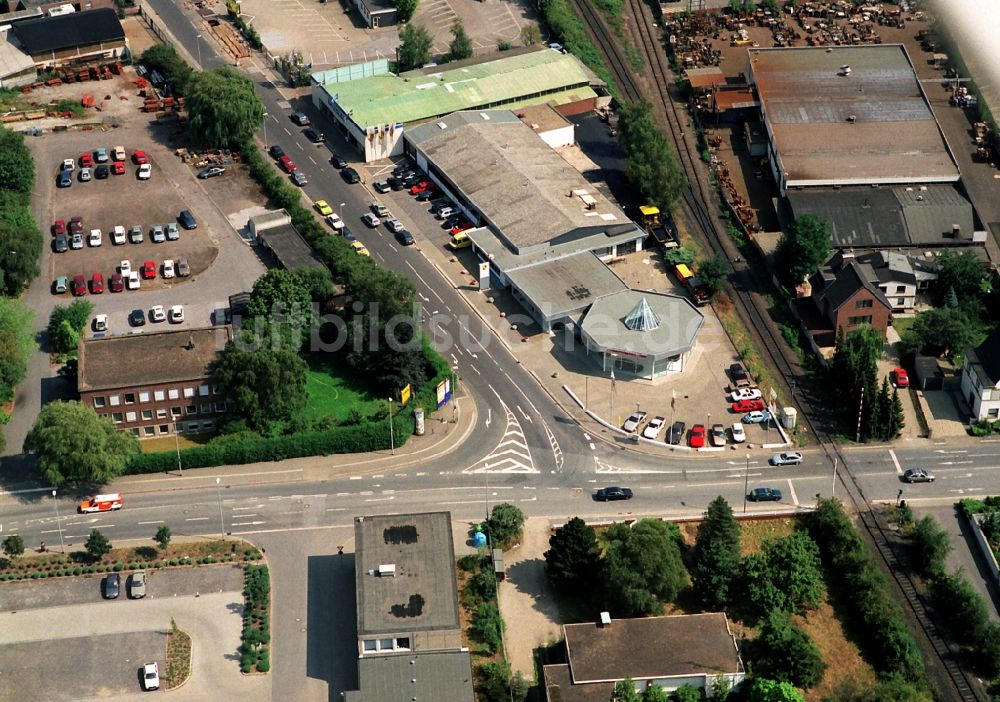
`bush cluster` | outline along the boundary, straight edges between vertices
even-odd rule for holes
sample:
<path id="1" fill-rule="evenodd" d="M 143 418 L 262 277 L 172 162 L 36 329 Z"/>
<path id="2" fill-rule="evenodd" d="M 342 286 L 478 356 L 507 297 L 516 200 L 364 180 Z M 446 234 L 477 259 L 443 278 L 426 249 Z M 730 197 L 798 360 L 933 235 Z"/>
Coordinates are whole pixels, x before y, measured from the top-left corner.
<path id="1" fill-rule="evenodd" d="M 141 63 L 149 69 L 158 71 L 164 78 L 173 94 L 182 95 L 186 94 L 187 83 L 193 74 L 193 70 L 178 53 L 172 44 L 155 44 L 144 51 L 140 58 Z"/>
<path id="2" fill-rule="evenodd" d="M 472 614 L 471 635 L 482 644 L 489 656 L 495 653 L 502 647 L 503 622 L 498 608 L 496 579 L 492 567 L 492 558 L 484 551 L 473 557 L 466 557 L 460 566 L 473 574 L 464 584 L 461 594 L 462 603 Z"/>
<path id="3" fill-rule="evenodd" d="M 594 71 L 601 79 L 605 81 L 612 92 L 617 92 L 613 78 L 605 65 L 600 52 L 590 39 L 582 20 L 575 14 L 568 0 L 537 0 L 537 5 L 551 33 L 568 50 Z"/>
<path id="4" fill-rule="evenodd" d="M 244 606 L 244 625 L 241 637 L 241 671 L 249 674 L 255 667 L 258 672 L 265 673 L 270 670 L 268 646 L 270 640 L 269 621 L 269 571 L 266 565 L 247 564 L 245 568 Z"/>

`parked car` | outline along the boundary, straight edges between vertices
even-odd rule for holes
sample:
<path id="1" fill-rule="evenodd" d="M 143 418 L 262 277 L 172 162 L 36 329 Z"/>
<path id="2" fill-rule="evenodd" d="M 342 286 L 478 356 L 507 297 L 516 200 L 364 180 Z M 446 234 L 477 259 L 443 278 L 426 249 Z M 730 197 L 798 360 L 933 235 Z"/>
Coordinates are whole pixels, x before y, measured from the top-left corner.
<path id="1" fill-rule="evenodd" d="M 104 580 L 104 592 L 103 594 L 105 599 L 117 599 L 120 593 L 120 577 L 118 573 L 109 573 Z"/>
<path id="2" fill-rule="evenodd" d="M 291 179 L 297 186 L 302 187 L 308 184 L 308 180 L 307 176 L 299 170 L 296 170 L 291 173 Z"/>
<path id="3" fill-rule="evenodd" d="M 709 435 L 712 446 L 717 447 L 724 447 L 726 444 L 726 440 L 725 425 L 716 423 L 712 427 Z"/>
<path id="4" fill-rule="evenodd" d="M 175 305 L 170 307 L 168 315 L 170 323 L 180 323 L 184 321 L 184 309 L 182 305 Z"/>
<path id="5" fill-rule="evenodd" d="M 780 490 L 776 488 L 761 487 L 750 490 L 747 496 L 749 500 L 754 502 L 767 501 L 780 501 L 782 498 L 782 494 Z"/>
<path id="6" fill-rule="evenodd" d="M 74 232 L 71 237 L 70 242 L 70 247 L 75 250 L 84 249 L 84 240 L 82 234 L 78 232 Z"/>
<path id="7" fill-rule="evenodd" d="M 769 461 L 770 464 L 774 466 L 797 465 L 801 463 L 803 458 L 801 453 L 795 452 L 781 452 L 783 453 L 774 454 Z"/>
<path id="8" fill-rule="evenodd" d="M 167 259 L 163 261 L 162 268 L 162 278 L 167 279 L 174 278 L 175 274 L 174 263 L 172 259 Z"/>
<path id="9" fill-rule="evenodd" d="M 683 439 L 685 433 L 686 425 L 684 421 L 675 421 L 670 428 L 668 432 L 668 443 L 675 445 L 679 445 Z"/>
<path id="10" fill-rule="evenodd" d="M 135 244 L 142 243 L 144 239 L 143 228 L 139 225 L 133 225 L 129 232 L 129 239 L 131 243 Z"/>
<path id="11" fill-rule="evenodd" d="M 107 179 L 110 174 L 110 168 L 106 165 L 101 165 L 97 166 L 94 170 L 94 177 L 97 179 Z"/>
<path id="12" fill-rule="evenodd" d="M 94 161 L 92 155 L 88 152 L 80 155 L 79 159 L 79 163 L 82 168 L 84 167 L 89 168 L 94 166 Z"/>
<path id="13" fill-rule="evenodd" d="M 428 189 L 417 194 L 415 199 L 419 202 L 424 202 L 429 201 L 436 197 L 444 197 L 435 189 Z"/>
<path id="14" fill-rule="evenodd" d="M 706 430 L 704 425 L 698 424 L 693 425 L 689 436 L 689 445 L 693 448 L 700 448 L 704 447 L 705 443 Z"/>
<path id="15" fill-rule="evenodd" d="M 379 193 L 385 193 L 391 190 L 391 188 L 388 182 L 383 180 L 384 181 L 377 181 L 373 183 L 373 188 Z"/>
<path id="16" fill-rule="evenodd" d="M 373 213 L 368 212 L 362 215 L 361 219 L 365 224 L 371 228 L 375 228 L 380 225 L 380 221 L 378 217 Z"/>
<path id="17" fill-rule="evenodd" d="M 156 270 L 157 270 L 155 262 L 152 260 L 148 260 L 143 263 L 141 274 L 143 279 L 152 279 L 156 277 Z"/>
<path id="18" fill-rule="evenodd" d="M 396 191 L 401 191 L 406 187 L 402 179 L 397 176 L 390 176 L 386 181 L 391 189 L 391 190 Z"/>
<path id="19" fill-rule="evenodd" d="M 437 219 L 441 220 L 445 220 L 455 214 L 455 210 L 450 206 L 446 206 L 437 210 L 436 215 Z"/>
<path id="20" fill-rule="evenodd" d="M 344 169 L 347 165 L 347 161 L 338 154 L 334 152 L 331 156 L 330 161 L 331 165 L 338 169 Z"/>
<path id="21" fill-rule="evenodd" d="M 446 246 L 451 250 L 457 250 L 470 247 L 472 243 L 472 241 L 465 232 L 459 232 L 458 234 L 452 235 Z"/>
<path id="22" fill-rule="evenodd" d="M 741 443 L 746 441 L 746 436 L 744 428 L 742 423 L 737 422 L 732 425 L 731 431 L 734 443 Z"/>
<path id="23" fill-rule="evenodd" d="M 93 323 L 93 330 L 96 332 L 102 332 L 108 330 L 108 314 L 99 314 L 94 317 Z"/>
<path id="24" fill-rule="evenodd" d="M 291 113 L 290 117 L 292 121 L 296 124 L 300 126 L 307 126 L 311 124 L 311 121 L 308 116 L 301 112 L 296 111 Z"/>
<path id="25" fill-rule="evenodd" d="M 194 216 L 189 210 L 185 209 L 179 213 L 178 220 L 183 227 L 190 230 L 197 228 L 197 221 Z"/>
<path id="26" fill-rule="evenodd" d="M 648 422 L 642 433 L 643 438 L 656 440 L 663 429 L 665 425 L 665 418 L 661 416 L 656 416 Z"/>
<path id="27" fill-rule="evenodd" d="M 636 431 L 647 415 L 646 412 L 640 411 L 636 411 L 630 415 L 622 425 L 622 429 L 626 432 L 631 433 Z"/>
<path id="28" fill-rule="evenodd" d="M 351 246 L 355 253 L 360 256 L 370 256 L 370 252 L 368 250 L 363 244 L 362 242 L 356 240 L 351 242 Z"/>
<path id="29" fill-rule="evenodd" d="M 134 151 L 132 159 L 134 164 L 139 165 L 145 165 L 149 163 L 148 157 L 143 150 L 139 150 Z"/>
<path id="30" fill-rule="evenodd" d="M 125 288 L 125 277 L 120 273 L 116 272 L 111 275 L 108 286 L 111 293 L 123 292 Z"/>
<path id="31" fill-rule="evenodd" d="M 123 146 L 119 145 L 113 147 L 113 160 L 116 162 L 124 162 L 126 159 L 126 152 Z"/>
<path id="32" fill-rule="evenodd" d="M 410 163 L 405 160 L 394 166 L 391 172 L 393 176 L 399 176 L 403 174 L 411 171 L 412 167 Z"/>
<path id="33" fill-rule="evenodd" d="M 278 159 L 285 155 L 283 148 L 278 145 L 273 145 L 269 148 L 269 152 L 272 157 L 277 160 Z"/>
<path id="34" fill-rule="evenodd" d="M 126 171 L 125 163 L 122 161 L 116 161 L 112 164 L 111 169 L 112 173 L 116 175 L 124 175 Z"/>
<path id="35" fill-rule="evenodd" d="M 149 318 L 150 322 L 158 323 L 166 320 L 166 314 L 162 305 L 156 305 L 149 309 Z"/>
<path id="36" fill-rule="evenodd" d="M 186 277 L 190 276 L 190 266 L 188 261 L 185 257 L 178 260 L 176 268 L 177 270 L 177 275 L 180 277 Z"/>
<path id="37" fill-rule="evenodd" d="M 346 167 L 341 170 L 341 176 L 347 183 L 351 184 L 355 184 L 360 181 L 360 177 L 358 173 L 354 168 L 350 167 Z"/>
<path id="38" fill-rule="evenodd" d="M 324 134 L 312 128 L 304 130 L 303 134 L 313 143 L 322 143 L 324 140 Z"/>
<path id="39" fill-rule="evenodd" d="M 145 312 L 141 309 L 133 309 L 128 318 L 130 326 L 144 326 L 146 322 Z"/>
<path id="40" fill-rule="evenodd" d="M 78 274 L 73 277 L 71 285 L 71 291 L 74 296 L 84 296 L 87 292 L 87 283 L 85 278 L 82 274 Z"/>
<path id="41" fill-rule="evenodd" d="M 71 187 L 72 183 L 72 172 L 68 170 L 64 170 L 59 172 L 57 179 L 57 187 L 62 188 L 66 188 Z"/>
<path id="42" fill-rule="evenodd" d="M 98 163 L 106 163 L 109 159 L 108 152 L 105 147 L 100 147 L 95 150 L 94 155 L 95 161 Z"/>
<path id="43" fill-rule="evenodd" d="M 372 212 L 381 218 L 387 218 L 389 215 L 389 211 L 387 207 L 381 202 L 377 201 L 370 203 L 369 207 Z"/>
<path id="44" fill-rule="evenodd" d="M 153 226 L 151 234 L 151 240 L 155 243 L 162 243 L 166 240 L 165 233 L 163 225 L 158 224 Z"/>
<path id="45" fill-rule="evenodd" d="M 893 370 L 891 374 L 891 380 L 894 386 L 898 388 L 909 388 L 909 380 L 907 371 L 903 368 L 900 367 Z"/>
<path id="46" fill-rule="evenodd" d="M 62 161 L 60 168 L 61 171 L 73 171 L 76 166 L 74 159 L 69 158 Z"/>
<path id="47" fill-rule="evenodd" d="M 124 245 L 126 242 L 126 233 L 125 228 L 121 225 L 114 225 L 112 232 L 112 239 L 113 245 Z"/>
<path id="48" fill-rule="evenodd" d="M 397 233 L 404 230 L 405 228 L 401 222 L 397 219 L 393 218 L 385 221 L 385 224 L 388 230 L 393 233 Z"/>
<path id="49" fill-rule="evenodd" d="M 314 208 L 318 211 L 321 216 L 325 216 L 329 215 L 333 213 L 332 207 L 328 204 L 326 200 L 321 199 L 314 202 Z"/>
<path id="50" fill-rule="evenodd" d="M 918 468 L 909 468 L 903 474 L 903 480 L 908 483 L 915 483 L 932 482 L 935 480 L 935 476 L 928 471 Z"/>
<path id="51" fill-rule="evenodd" d="M 598 501 L 605 501 L 628 500 L 633 497 L 633 492 L 630 488 L 618 487 L 605 487 L 597 490 L 594 494 L 594 499 Z"/>
<path id="52" fill-rule="evenodd" d="M 91 294 L 102 294 L 104 291 L 104 281 L 103 274 L 96 272 L 92 274 L 90 282 L 90 288 Z"/>
<path id="53" fill-rule="evenodd" d="M 91 229 L 89 234 L 88 241 L 89 246 L 93 247 L 97 247 L 101 246 L 103 241 L 101 229 Z"/>
<path id="54" fill-rule="evenodd" d="M 126 285 L 128 290 L 136 290 L 140 289 L 140 279 L 138 271 L 132 271 L 127 277 L 126 281 Z"/>
<path id="55" fill-rule="evenodd" d="M 410 188 L 410 195 L 417 195 L 426 191 L 436 189 L 436 186 L 433 182 L 426 180 L 419 181 Z"/>
<path id="56" fill-rule="evenodd" d="M 280 167 L 287 173 L 292 173 L 297 167 L 292 161 L 289 156 L 283 154 L 278 160 Z"/>
<path id="57" fill-rule="evenodd" d="M 79 170 L 78 178 L 80 182 L 89 182 L 92 178 L 92 173 L 90 167 L 84 167 Z"/>
<path id="58" fill-rule="evenodd" d="M 69 247 L 69 242 L 67 236 L 64 234 L 57 234 L 54 239 L 52 244 L 54 252 L 58 253 L 62 253 L 67 251 Z"/>
<path id="59" fill-rule="evenodd" d="M 78 233 L 82 234 L 83 230 L 83 221 L 81 216 L 77 215 L 71 217 L 69 221 L 69 233 Z"/>
<path id="60" fill-rule="evenodd" d="M 220 166 L 211 166 L 200 170 L 196 176 L 200 179 L 207 179 L 223 175 L 226 169 Z"/>
<path id="61" fill-rule="evenodd" d="M 158 689 L 159 685 L 158 665 L 155 661 L 151 663 L 148 663 L 143 666 L 143 686 L 145 691 L 150 691 Z"/>
<path id="62" fill-rule="evenodd" d="M 343 229 L 345 225 L 339 214 L 332 212 L 326 216 L 326 221 L 335 231 Z"/>
<path id="63" fill-rule="evenodd" d="M 139 168 L 137 172 L 137 176 L 139 180 L 149 180 L 151 177 L 151 164 L 147 163 L 143 163 Z"/>
<path id="64" fill-rule="evenodd" d="M 766 407 L 762 400 L 742 400 L 732 404 L 732 411 L 739 414 L 754 411 L 762 410 Z"/>
<path id="65" fill-rule="evenodd" d="M 67 276 L 58 276 L 53 283 L 53 290 L 54 294 L 63 294 L 69 291 L 69 282 Z"/>
<path id="66" fill-rule="evenodd" d="M 730 365 L 729 372 L 733 387 L 738 389 L 751 387 L 752 383 L 749 375 L 745 367 L 742 363 L 737 362 Z"/>
<path id="67" fill-rule="evenodd" d="M 763 411 L 754 411 L 747 414 L 742 418 L 742 422 L 746 424 L 764 423 L 770 420 L 771 416 L 769 412 Z"/>
<path id="68" fill-rule="evenodd" d="M 759 400 L 762 398 L 762 394 L 760 390 L 755 388 L 745 388 L 736 390 L 731 393 L 731 401 L 735 403 L 747 400 Z"/>
<path id="69" fill-rule="evenodd" d="M 67 233 L 67 229 L 65 221 L 60 219 L 54 221 L 51 227 L 51 234 L 54 236 L 61 234 L 66 235 Z"/>
<path id="70" fill-rule="evenodd" d="M 166 236 L 167 240 L 175 241 L 180 239 L 178 226 L 176 222 L 171 222 L 167 224 L 166 232 Z"/>
<path id="71" fill-rule="evenodd" d="M 400 244 L 404 246 L 409 246 L 414 244 L 414 238 L 410 232 L 406 229 L 402 229 L 395 232 L 395 237 Z"/>

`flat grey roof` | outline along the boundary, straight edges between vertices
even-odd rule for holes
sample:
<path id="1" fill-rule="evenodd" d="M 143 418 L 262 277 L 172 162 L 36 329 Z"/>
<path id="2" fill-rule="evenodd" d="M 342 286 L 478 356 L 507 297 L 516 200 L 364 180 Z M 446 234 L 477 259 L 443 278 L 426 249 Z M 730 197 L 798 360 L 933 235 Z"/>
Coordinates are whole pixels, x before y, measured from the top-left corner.
<path id="1" fill-rule="evenodd" d="M 433 165 L 485 218 L 515 252 L 525 253 L 560 238 L 578 238 L 630 223 L 625 214 L 509 110 L 458 113 L 439 120 L 408 129 L 404 137 L 426 154 Z"/>
<path id="2" fill-rule="evenodd" d="M 549 246 L 534 249 L 527 253 L 519 254 L 509 248 L 491 229 L 484 227 L 465 232 L 475 245 L 492 264 L 506 273 L 548 261 L 553 261 L 580 253 L 606 248 L 645 238 L 646 233 L 633 223 L 629 222 L 611 230 L 589 234 L 578 238 L 553 242 Z"/>
<path id="3" fill-rule="evenodd" d="M 315 256 L 312 249 L 292 225 L 286 223 L 285 225 L 273 226 L 258 232 L 258 237 L 262 243 L 270 249 L 284 268 L 290 271 L 294 271 L 314 267 L 326 268 Z"/>
<path id="4" fill-rule="evenodd" d="M 384 633 L 457 628 L 459 623 L 454 549 L 449 511 L 417 514 L 362 517 L 355 518 L 357 615 L 358 636 Z M 378 570 L 381 565 L 395 565 L 395 576 L 378 576 Z"/>
<path id="5" fill-rule="evenodd" d="M 959 180 L 959 170 L 925 96 L 903 45 L 859 46 L 748 49 L 749 73 L 756 89 L 789 186 L 843 183 L 940 182 Z M 850 75 L 843 75 L 842 66 L 850 66 Z"/>
<path id="6" fill-rule="evenodd" d="M 691 350 L 704 323 L 704 316 L 687 298 L 675 295 L 641 290 L 625 290 L 598 299 L 584 317 L 582 328 L 583 335 L 604 352 L 618 351 L 645 356 L 653 356 L 659 358 L 675 356 Z M 636 331 L 628 328 L 624 323 L 626 317 L 644 298 L 659 321 L 659 326 L 654 330 Z"/>
<path id="7" fill-rule="evenodd" d="M 409 702 L 413 700 L 433 702 L 474 702 L 470 654 L 466 651 L 434 651 L 403 654 L 377 655 L 366 655 L 358 660 L 359 690 L 346 692 L 346 702 Z"/>
<path id="8" fill-rule="evenodd" d="M 34 62 L 31 56 L 27 54 L 10 41 L 10 32 L 5 31 L 0 34 L 0 78 L 14 75 L 28 70 L 34 67 Z"/>
<path id="9" fill-rule="evenodd" d="M 209 367 L 231 338 L 229 326 L 216 326 L 207 328 L 132 334 L 84 339 L 80 345 L 78 367 L 78 391 L 125 388 L 174 382 L 199 380 L 209 376 Z"/>
<path id="10" fill-rule="evenodd" d="M 545 317 L 554 318 L 585 309 L 602 296 L 628 289 L 626 284 L 593 253 L 586 252 L 518 270 L 507 274 L 509 281 L 537 306 Z"/>
<path id="11" fill-rule="evenodd" d="M 954 186 L 945 184 L 930 184 L 923 186 L 908 186 L 841 188 L 814 188 L 787 192 L 787 201 L 794 219 L 810 213 L 827 222 L 833 247 L 840 248 L 969 245 L 975 228 L 975 215 L 971 204 Z M 959 225 L 962 239 L 951 238 L 953 225 Z"/>

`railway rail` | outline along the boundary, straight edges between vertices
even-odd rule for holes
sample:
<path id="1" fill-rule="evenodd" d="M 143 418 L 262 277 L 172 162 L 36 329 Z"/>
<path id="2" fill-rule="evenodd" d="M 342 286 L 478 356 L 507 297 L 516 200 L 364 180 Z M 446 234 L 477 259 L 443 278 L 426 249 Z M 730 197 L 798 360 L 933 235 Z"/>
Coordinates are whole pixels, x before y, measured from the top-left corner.
<path id="1" fill-rule="evenodd" d="M 902 566 L 885 530 L 857 479 L 848 468 L 844 454 L 822 422 L 813 423 L 811 419 L 819 416 L 804 387 L 802 373 L 781 350 L 786 344 L 751 295 L 756 283 L 749 268 L 745 266 L 731 266 L 735 307 L 758 339 L 760 348 L 784 379 L 789 395 L 802 410 L 806 424 L 817 438 L 821 449 L 832 463 L 845 466 L 837 475 L 870 540 L 904 597 L 925 638 L 938 658 L 954 693 L 951 697 L 967 702 L 979 702 L 986 699 L 981 686 L 973 681 L 957 659 L 956 652 L 940 634 L 937 625 L 929 616 L 927 606 L 907 569 Z M 717 199 L 700 170 L 697 149 L 692 149 L 684 137 L 686 115 L 669 93 L 673 79 L 660 32 L 642 0 L 628 0 L 627 9 L 633 19 L 632 27 L 641 44 L 641 51 L 652 72 L 655 95 L 647 96 L 639 86 L 622 49 L 588 0 L 573 0 L 588 30 L 603 54 L 623 97 L 631 101 L 652 97 L 654 106 L 661 109 L 681 166 L 690 179 L 682 195 L 681 208 L 701 240 L 716 254 L 722 254 L 731 262 L 739 251 L 711 213 Z"/>

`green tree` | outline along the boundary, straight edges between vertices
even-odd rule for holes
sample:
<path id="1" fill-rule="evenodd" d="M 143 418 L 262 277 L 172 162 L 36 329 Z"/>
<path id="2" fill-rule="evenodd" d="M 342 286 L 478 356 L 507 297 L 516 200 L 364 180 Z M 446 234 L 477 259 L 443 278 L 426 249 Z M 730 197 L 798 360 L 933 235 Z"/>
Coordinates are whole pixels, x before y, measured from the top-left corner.
<path id="1" fill-rule="evenodd" d="M 718 496 L 709 504 L 705 518 L 699 525 L 695 543 L 691 553 L 691 564 L 690 571 L 693 588 L 707 608 L 723 609 L 730 599 L 732 583 L 738 572 L 740 561 L 740 530 L 731 508 L 722 496 Z"/>
<path id="2" fill-rule="evenodd" d="M 498 661 L 490 661 L 475 668 L 475 675 L 476 681 L 475 688 L 486 702 L 509 702 L 511 691 L 511 672 L 509 664 L 505 659 Z"/>
<path id="3" fill-rule="evenodd" d="M 800 284 L 819 269 L 821 265 L 829 259 L 832 251 L 827 223 L 814 215 L 809 214 L 799 217 L 787 231 L 782 234 L 775 252 L 775 262 L 779 276 L 790 290 Z"/>
<path id="4" fill-rule="evenodd" d="M 749 649 L 752 674 L 774 680 L 787 682 L 804 689 L 814 688 L 821 680 L 826 667 L 819 649 L 806 632 L 795 626 L 786 614 L 775 611 L 769 614 Z"/>
<path id="5" fill-rule="evenodd" d="M 180 56 L 172 44 L 155 44 L 143 52 L 141 56 L 141 62 L 148 67 L 159 71 L 176 94 L 187 95 L 187 84 L 193 73 L 192 69 Z"/>
<path id="6" fill-rule="evenodd" d="M 42 252 L 43 238 L 37 226 L 30 217 L 30 210 L 23 210 L 27 215 L 27 221 L 10 222 L 8 218 L 12 211 L 0 212 L 0 282 L 3 292 L 11 296 L 18 296 L 39 273 L 37 261 Z"/>
<path id="7" fill-rule="evenodd" d="M 472 57 L 473 53 L 473 47 L 471 39 L 468 35 L 461 21 L 457 20 L 452 26 L 451 31 L 453 38 L 449 45 L 448 61 L 455 61 L 463 60 Z"/>
<path id="8" fill-rule="evenodd" d="M 226 66 L 196 73 L 188 81 L 186 98 L 189 117 L 188 124 L 189 133 L 195 141 L 209 147 L 230 148 L 239 148 L 260 129 L 264 119 L 264 106 L 251 79 L 233 68 Z"/>
<path id="9" fill-rule="evenodd" d="M 862 325 L 845 336 L 840 329 L 829 379 L 836 390 L 831 396 L 842 422 L 853 429 L 856 425 L 859 408 L 862 412 L 862 438 L 867 439 L 871 434 L 878 387 L 878 362 L 884 347 L 884 340 L 880 332 L 868 325 Z"/>
<path id="10" fill-rule="evenodd" d="M 957 252 L 945 249 L 937 259 L 938 276 L 933 286 L 936 301 L 940 304 L 944 302 L 949 290 L 953 290 L 960 304 L 970 299 L 977 298 L 988 289 L 989 268 L 972 250 Z"/>
<path id="11" fill-rule="evenodd" d="M 531 46 L 541 42 L 541 33 L 536 23 L 529 23 L 524 26 L 521 33 L 521 40 L 525 46 Z"/>
<path id="12" fill-rule="evenodd" d="M 889 421 L 887 429 L 887 439 L 891 440 L 900 436 L 905 426 L 905 417 L 902 403 L 897 388 L 893 388 L 890 406 L 889 417 Z"/>
<path id="13" fill-rule="evenodd" d="M 662 212 L 670 212 L 680 197 L 687 183 L 673 150 L 653 116 L 651 104 L 645 100 L 636 103 L 626 102 L 619 107 L 619 140 L 626 154 L 627 160 L 626 173 L 629 179 L 647 199 L 648 203 L 659 207 Z"/>
<path id="14" fill-rule="evenodd" d="M 632 527 L 620 523 L 613 526 L 606 533 L 607 546 L 602 571 L 605 598 L 611 611 L 621 616 L 639 616 L 662 613 L 663 601 L 672 601 L 687 582 L 687 574 L 680 553 L 680 534 L 677 526 L 654 519 L 642 519 Z"/>
<path id="15" fill-rule="evenodd" d="M 579 517 L 574 517 L 562 526 L 557 528 L 549 540 L 550 549 L 544 553 L 546 574 L 555 588 L 563 592 L 577 594 L 587 592 L 590 585 L 596 581 L 600 571 L 600 551 L 594 529 L 588 525 Z"/>
<path id="16" fill-rule="evenodd" d="M 902 335 L 898 347 L 901 355 L 923 354 L 937 356 L 953 356 L 962 354 L 969 348 L 977 345 L 983 336 L 981 320 L 972 311 L 971 307 L 961 303 L 956 309 L 934 308 L 917 314 L 913 324 Z"/>
<path id="17" fill-rule="evenodd" d="M 773 610 L 797 613 L 817 607 L 822 600 L 824 594 L 819 549 L 807 532 L 798 531 L 784 538 L 765 541 L 761 552 L 747 557 L 743 563 L 744 581 L 748 600 L 761 615 Z"/>
<path id="18" fill-rule="evenodd" d="M 23 538 L 19 535 L 13 534 L 5 538 L 2 545 L 3 550 L 6 555 L 13 558 L 22 555 L 25 549 Z"/>
<path id="19" fill-rule="evenodd" d="M 329 269 L 324 266 L 314 266 L 296 271 L 295 275 L 304 286 L 308 289 L 311 300 L 319 305 L 321 311 L 332 298 L 334 293 L 331 275 Z"/>
<path id="20" fill-rule="evenodd" d="M 674 693 L 676 702 L 702 702 L 704 698 L 702 690 L 689 684 L 686 684 L 679 687 Z M 662 687 L 654 686 L 645 691 L 643 698 L 643 702 L 666 702 L 670 699 Z M 724 698 L 719 698 L 719 702 L 722 702 Z"/>
<path id="21" fill-rule="evenodd" d="M 77 349 L 81 337 L 81 333 L 74 329 L 70 322 L 64 318 L 55 329 L 50 331 L 49 336 L 50 341 L 54 350 L 59 353 L 70 353 Z"/>
<path id="22" fill-rule="evenodd" d="M 157 530 L 153 538 L 154 541 L 158 544 L 160 548 L 165 550 L 169 545 L 172 535 L 170 527 L 166 525 L 161 525 Z"/>
<path id="23" fill-rule="evenodd" d="M 837 687 L 837 702 L 932 702 L 934 698 L 930 691 L 922 685 L 906 681 L 896 676 L 886 676 L 876 681 L 873 686 L 869 681 L 846 680 Z"/>
<path id="24" fill-rule="evenodd" d="M 425 27 L 407 23 L 399 33 L 401 43 L 398 49 L 398 72 L 404 72 L 421 66 L 429 62 L 433 41 Z"/>
<path id="25" fill-rule="evenodd" d="M 612 693 L 611 702 L 642 702 L 641 696 L 637 691 L 633 680 L 629 678 L 624 679 L 615 683 Z"/>
<path id="26" fill-rule="evenodd" d="M 305 361 L 294 351 L 287 348 L 277 348 L 265 347 L 252 350 L 241 350 L 231 343 L 212 367 L 213 378 L 223 386 L 229 414 L 246 419 L 249 426 L 257 431 L 264 431 L 272 421 L 289 420 L 305 407 L 307 400 L 306 384 L 307 368 Z"/>
<path id="27" fill-rule="evenodd" d="M 696 272 L 698 277 L 702 282 L 709 295 L 713 298 L 724 289 L 725 284 L 730 268 L 730 264 L 726 257 L 720 254 L 717 254 L 703 260 L 698 264 Z"/>
<path id="28" fill-rule="evenodd" d="M 890 423 L 892 404 L 889 388 L 888 378 L 884 376 L 882 382 L 875 400 L 875 405 L 873 409 L 873 419 L 872 423 L 875 435 L 884 440 L 890 438 L 888 434 L 890 427 Z"/>
<path id="29" fill-rule="evenodd" d="M 793 685 L 787 682 L 782 682 L 760 678 L 756 678 L 750 683 L 749 702 L 803 702 L 804 698 Z"/>
<path id="30" fill-rule="evenodd" d="M 8 401 L 13 397 L 13 388 L 24 379 L 28 362 L 36 347 L 33 336 L 33 312 L 22 301 L 0 297 L 0 403 Z"/>
<path id="31" fill-rule="evenodd" d="M 86 327 L 94 308 L 93 304 L 84 299 L 77 299 L 67 306 L 56 305 L 51 312 L 47 329 L 50 342 L 57 353 L 68 353 L 76 350 L 79 339 Z"/>
<path id="32" fill-rule="evenodd" d="M 112 550 L 112 544 L 104 534 L 97 529 L 93 529 L 85 543 L 85 549 L 89 556 L 95 561 L 100 559 Z"/>
<path id="33" fill-rule="evenodd" d="M 405 22 L 409 22 L 412 18 L 418 6 L 418 0 L 395 0 L 395 7 L 398 21 L 402 23 Z"/>
<path id="34" fill-rule="evenodd" d="M 32 191 L 35 181 L 34 164 L 32 154 L 25 143 L 23 134 L 16 132 L 5 127 L 0 127 L 0 190 L 15 191 L 26 194 Z"/>
<path id="35" fill-rule="evenodd" d="M 942 302 L 943 306 L 949 309 L 956 309 L 959 305 L 957 294 L 954 287 L 949 286 Z"/>
<path id="36" fill-rule="evenodd" d="M 118 431 L 110 419 L 100 417 L 90 408 L 76 401 L 56 401 L 42 406 L 34 425 L 24 440 L 24 451 L 37 454 L 37 468 L 44 479 L 56 486 L 66 483 L 86 482 L 105 483 L 122 474 L 130 458 L 139 452 L 138 442 L 131 434 Z"/>
<path id="37" fill-rule="evenodd" d="M 312 300 L 311 291 L 306 281 L 298 274 L 282 269 L 271 269 L 255 281 L 247 308 L 248 315 L 254 318 L 255 331 L 270 337 L 276 333 L 292 350 L 298 350 L 308 336 L 312 318 Z"/>
<path id="38" fill-rule="evenodd" d="M 493 546 L 504 548 L 519 541 L 521 537 L 525 518 L 523 512 L 514 505 L 507 503 L 499 503 L 492 508 L 487 524 Z"/>

